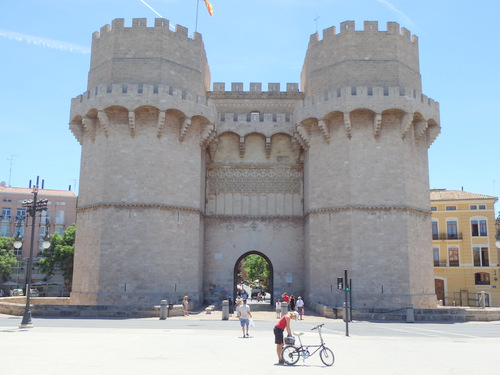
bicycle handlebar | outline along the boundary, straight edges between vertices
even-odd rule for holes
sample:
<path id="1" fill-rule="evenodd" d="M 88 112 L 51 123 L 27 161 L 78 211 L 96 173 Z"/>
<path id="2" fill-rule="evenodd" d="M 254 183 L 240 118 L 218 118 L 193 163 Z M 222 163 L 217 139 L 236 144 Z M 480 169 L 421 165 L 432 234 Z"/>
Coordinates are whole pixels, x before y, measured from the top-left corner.
<path id="1" fill-rule="evenodd" d="M 321 324 L 311 329 L 312 330 L 314 330 L 322 327 L 323 326 L 325 325 L 323 324 Z"/>

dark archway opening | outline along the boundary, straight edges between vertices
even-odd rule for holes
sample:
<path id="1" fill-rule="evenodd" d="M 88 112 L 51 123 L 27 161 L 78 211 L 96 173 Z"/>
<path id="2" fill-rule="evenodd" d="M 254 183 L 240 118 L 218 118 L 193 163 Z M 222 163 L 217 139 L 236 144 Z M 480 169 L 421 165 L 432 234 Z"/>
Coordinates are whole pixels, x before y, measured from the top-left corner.
<path id="1" fill-rule="evenodd" d="M 249 251 L 239 257 L 234 266 L 233 289 L 233 295 L 235 299 L 238 294 L 239 285 L 246 291 L 250 300 L 257 301 L 257 296 L 259 289 L 266 299 L 262 302 L 273 305 L 274 295 L 274 290 L 273 277 L 274 273 L 272 264 L 268 257 L 259 251 Z M 247 265 L 247 269 L 245 270 L 245 263 L 255 263 L 254 267 Z M 261 263 L 265 264 L 268 267 L 260 267 Z"/>

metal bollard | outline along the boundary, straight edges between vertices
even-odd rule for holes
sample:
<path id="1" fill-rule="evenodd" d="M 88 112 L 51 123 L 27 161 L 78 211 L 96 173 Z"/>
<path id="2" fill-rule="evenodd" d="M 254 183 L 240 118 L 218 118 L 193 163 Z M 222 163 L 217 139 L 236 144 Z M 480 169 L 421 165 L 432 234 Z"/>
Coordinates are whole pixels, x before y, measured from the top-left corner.
<path id="1" fill-rule="evenodd" d="M 409 323 L 413 323 L 415 322 L 414 315 L 414 310 L 412 305 L 406 309 L 406 322 Z"/>
<path id="2" fill-rule="evenodd" d="M 161 300 L 160 305 L 160 320 L 164 320 L 167 318 L 168 308 L 168 304 L 167 300 Z"/>
<path id="3" fill-rule="evenodd" d="M 343 304 L 343 320 L 344 322 L 348 322 L 350 321 L 349 316 L 349 312 L 348 305 L 345 301 Z"/>
<path id="4" fill-rule="evenodd" d="M 229 318 L 229 304 L 228 300 L 223 300 L 222 303 L 222 320 L 228 320 Z"/>
<path id="5" fill-rule="evenodd" d="M 281 304 L 281 316 L 283 316 L 287 314 L 288 312 L 288 303 L 284 301 Z"/>

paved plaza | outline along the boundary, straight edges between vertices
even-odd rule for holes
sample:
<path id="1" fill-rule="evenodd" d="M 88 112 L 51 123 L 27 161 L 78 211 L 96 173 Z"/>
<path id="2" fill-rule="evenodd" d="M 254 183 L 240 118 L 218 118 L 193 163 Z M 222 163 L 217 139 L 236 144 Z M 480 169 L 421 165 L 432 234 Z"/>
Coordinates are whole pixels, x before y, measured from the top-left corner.
<path id="1" fill-rule="evenodd" d="M 324 339 L 337 358 L 332 368 L 324 366 L 317 355 L 290 367 L 277 365 L 272 329 L 276 321 L 274 312 L 254 312 L 255 326 L 250 329 L 250 338 L 242 338 L 240 325 L 235 316 L 223 322 L 221 311 L 214 311 L 211 315 L 204 312 L 193 313 L 188 317 L 173 317 L 162 321 L 156 318 L 138 319 L 65 319 L 33 318 L 34 329 L 18 329 L 22 317 L 0 315 L 0 347 L 2 355 L 0 366 L 1 374 L 142 374 L 146 373 L 205 374 L 237 373 L 242 372 L 253 374 L 447 374 L 479 374 L 500 369 L 500 322 L 474 323 L 380 323 L 354 322 L 349 324 L 349 338 L 346 334 L 344 321 L 308 315 L 303 321 L 293 322 L 292 330 L 306 332 L 303 343 L 314 344 L 319 342 L 316 331 L 309 330 L 317 324 L 324 323 Z"/>

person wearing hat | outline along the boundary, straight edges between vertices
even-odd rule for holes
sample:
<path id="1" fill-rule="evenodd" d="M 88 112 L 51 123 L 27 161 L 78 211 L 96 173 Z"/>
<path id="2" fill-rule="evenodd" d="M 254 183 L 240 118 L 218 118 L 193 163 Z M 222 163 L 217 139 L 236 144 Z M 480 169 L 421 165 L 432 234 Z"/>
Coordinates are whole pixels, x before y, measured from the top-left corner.
<path id="1" fill-rule="evenodd" d="M 275 336 L 275 342 L 277 346 L 276 349 L 279 361 L 279 364 L 284 364 L 284 361 L 282 357 L 282 352 L 284 344 L 284 330 L 287 330 L 288 337 L 292 337 L 292 334 L 290 324 L 290 320 L 297 320 L 299 314 L 295 311 L 290 311 L 282 317 L 275 326 L 273 331 Z"/>
<path id="2" fill-rule="evenodd" d="M 297 300 L 296 305 L 298 312 L 300 316 L 300 320 L 302 320 L 304 313 L 304 302 L 300 296 L 299 296 Z"/>

